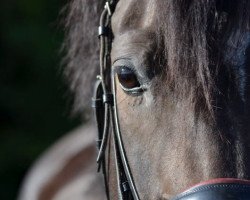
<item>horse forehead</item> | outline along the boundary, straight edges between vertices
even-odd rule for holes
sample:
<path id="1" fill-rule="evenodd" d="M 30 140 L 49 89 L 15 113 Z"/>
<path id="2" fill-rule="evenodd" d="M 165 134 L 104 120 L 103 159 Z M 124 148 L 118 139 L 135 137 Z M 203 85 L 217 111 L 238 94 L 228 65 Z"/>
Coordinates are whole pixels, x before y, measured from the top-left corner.
<path id="1" fill-rule="evenodd" d="M 142 29 L 149 28 L 153 26 L 155 21 L 156 7 L 156 3 L 159 1 L 151 0 L 120 0 L 117 5 L 114 13 L 112 19 L 112 28 L 114 33 L 117 34 L 121 34 L 129 30 Z"/>

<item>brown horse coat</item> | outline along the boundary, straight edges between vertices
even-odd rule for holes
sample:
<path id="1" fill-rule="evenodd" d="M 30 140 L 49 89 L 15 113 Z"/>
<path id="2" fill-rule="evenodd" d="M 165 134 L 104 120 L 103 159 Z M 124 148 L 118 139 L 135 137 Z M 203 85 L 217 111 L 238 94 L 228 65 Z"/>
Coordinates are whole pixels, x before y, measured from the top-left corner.
<path id="1" fill-rule="evenodd" d="M 94 140 L 95 133 L 95 129 L 91 123 L 86 125 L 82 126 L 67 134 L 46 151 L 35 163 L 31 169 L 24 182 L 19 195 L 18 200 L 78 200 L 88 199 L 89 200 L 103 200 L 105 196 L 102 177 L 96 173 L 97 171 L 95 160 L 96 152 Z"/>

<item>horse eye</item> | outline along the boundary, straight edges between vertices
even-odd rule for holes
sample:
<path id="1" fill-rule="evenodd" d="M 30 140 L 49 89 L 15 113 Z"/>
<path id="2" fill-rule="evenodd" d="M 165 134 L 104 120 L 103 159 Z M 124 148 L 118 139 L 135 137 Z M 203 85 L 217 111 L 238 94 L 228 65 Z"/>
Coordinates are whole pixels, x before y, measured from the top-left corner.
<path id="1" fill-rule="evenodd" d="M 117 73 L 118 79 L 121 85 L 124 90 L 130 90 L 135 88 L 139 88 L 140 86 L 140 84 L 135 73 L 134 72 L 134 71 L 127 67 L 121 67 L 121 68 Z"/>

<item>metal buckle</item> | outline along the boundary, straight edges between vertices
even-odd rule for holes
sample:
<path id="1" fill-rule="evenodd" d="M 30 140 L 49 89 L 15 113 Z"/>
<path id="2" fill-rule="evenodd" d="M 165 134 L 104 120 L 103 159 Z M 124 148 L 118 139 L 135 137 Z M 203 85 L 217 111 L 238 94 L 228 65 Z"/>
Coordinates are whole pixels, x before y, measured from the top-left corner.
<path id="1" fill-rule="evenodd" d="M 106 2 L 104 8 L 107 9 L 109 16 L 113 15 L 112 14 L 110 7 L 110 3 L 108 2 Z"/>

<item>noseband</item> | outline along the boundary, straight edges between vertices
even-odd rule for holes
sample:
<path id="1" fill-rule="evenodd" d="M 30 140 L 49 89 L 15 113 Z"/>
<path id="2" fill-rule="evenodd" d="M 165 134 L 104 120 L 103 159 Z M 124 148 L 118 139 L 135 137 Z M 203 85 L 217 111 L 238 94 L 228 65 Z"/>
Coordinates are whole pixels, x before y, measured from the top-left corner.
<path id="1" fill-rule="evenodd" d="M 97 143 L 98 151 L 97 161 L 98 165 L 98 171 L 102 170 L 104 177 L 107 199 L 110 199 L 107 174 L 105 153 L 110 134 L 113 134 L 114 153 L 115 161 L 116 173 L 118 188 L 118 195 L 120 200 L 127 200 L 131 199 L 136 200 L 140 199 L 132 176 L 122 140 L 118 117 L 116 95 L 116 88 L 114 75 L 111 69 L 111 61 L 110 56 L 112 40 L 113 38 L 111 26 L 111 18 L 118 0 L 110 0 L 106 3 L 100 18 L 100 25 L 98 30 L 100 43 L 100 74 L 97 78 L 94 94 L 92 100 L 92 107 L 94 108 L 94 112 L 97 125 L 98 135 Z M 250 200 L 250 181 L 246 180 L 232 179 L 217 179 L 202 183 L 201 183 L 172 198 L 172 200 Z"/>

